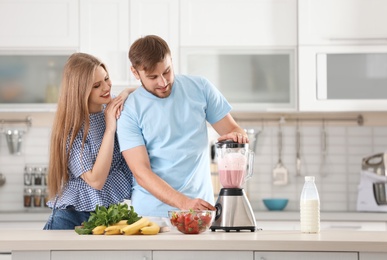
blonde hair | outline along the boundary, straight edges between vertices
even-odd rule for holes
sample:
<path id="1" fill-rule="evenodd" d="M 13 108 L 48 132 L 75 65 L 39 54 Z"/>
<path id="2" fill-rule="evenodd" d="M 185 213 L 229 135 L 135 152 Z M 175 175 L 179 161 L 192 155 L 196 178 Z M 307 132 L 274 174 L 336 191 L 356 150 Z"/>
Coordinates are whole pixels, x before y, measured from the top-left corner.
<path id="1" fill-rule="evenodd" d="M 68 167 L 69 156 L 75 137 L 83 126 L 82 149 L 90 126 L 89 117 L 88 101 L 94 82 L 94 75 L 97 68 L 101 65 L 107 71 L 106 66 L 94 56 L 84 53 L 74 53 L 69 58 L 64 67 L 61 85 L 61 89 L 51 135 L 50 154 L 48 169 L 48 186 L 50 199 L 62 193 L 63 188 L 69 180 Z"/>

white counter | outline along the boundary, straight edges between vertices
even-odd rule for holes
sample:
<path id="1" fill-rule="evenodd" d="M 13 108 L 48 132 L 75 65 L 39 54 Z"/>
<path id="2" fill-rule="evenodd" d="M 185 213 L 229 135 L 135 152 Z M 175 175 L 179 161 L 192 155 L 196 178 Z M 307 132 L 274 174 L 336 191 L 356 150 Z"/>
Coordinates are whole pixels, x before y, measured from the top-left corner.
<path id="1" fill-rule="evenodd" d="M 120 235 L 111 236 L 79 235 L 74 231 L 59 231 L 29 230 L 25 231 L 19 230 L 14 231 L 8 230 L 0 230 L 0 252 L 10 252 L 15 250 L 22 251 L 45 251 L 68 250 L 213 250 L 220 251 L 224 250 L 267 251 L 315 251 L 326 252 L 330 251 L 345 252 L 387 252 L 387 232 L 367 231 L 362 232 L 350 231 L 323 231 L 319 234 L 303 234 L 298 231 L 273 231 L 241 232 L 227 232 L 221 231 L 213 232 L 209 231 L 199 235 L 185 235 L 174 231 L 151 236 L 139 235 L 128 236 Z"/>

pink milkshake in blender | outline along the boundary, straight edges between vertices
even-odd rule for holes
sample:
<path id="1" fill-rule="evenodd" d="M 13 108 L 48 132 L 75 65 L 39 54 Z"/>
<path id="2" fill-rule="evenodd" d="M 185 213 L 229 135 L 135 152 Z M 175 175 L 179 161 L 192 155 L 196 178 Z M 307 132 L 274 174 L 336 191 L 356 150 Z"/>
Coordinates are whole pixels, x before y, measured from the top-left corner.
<path id="1" fill-rule="evenodd" d="M 232 230 L 238 231 L 245 230 L 249 230 L 253 232 L 256 230 L 256 222 L 254 214 L 250 204 L 244 191 L 243 186 L 247 180 L 251 178 L 253 172 L 254 152 L 248 149 L 250 144 L 242 144 L 236 143 L 231 140 L 226 140 L 215 144 L 216 148 L 216 153 L 218 164 L 218 170 L 220 182 L 223 188 L 220 191 L 217 201 L 215 205 L 216 209 L 216 214 L 215 219 L 210 228 L 213 231 L 220 229 L 224 230 L 228 232 Z"/>

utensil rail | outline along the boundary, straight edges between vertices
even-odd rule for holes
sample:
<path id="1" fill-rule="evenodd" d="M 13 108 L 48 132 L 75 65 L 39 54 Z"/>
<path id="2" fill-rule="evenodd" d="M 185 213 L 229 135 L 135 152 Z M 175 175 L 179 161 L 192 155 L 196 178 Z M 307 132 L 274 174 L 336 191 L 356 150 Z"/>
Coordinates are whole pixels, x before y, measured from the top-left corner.
<path id="1" fill-rule="evenodd" d="M 2 127 L 5 124 L 16 124 L 23 123 L 25 124 L 29 127 L 31 127 L 32 123 L 32 118 L 31 116 L 27 116 L 26 119 L 0 119 L 0 123 Z"/>
<path id="2" fill-rule="evenodd" d="M 340 122 L 344 121 L 355 122 L 361 127 L 364 123 L 364 119 L 363 115 L 359 115 L 356 117 L 330 118 L 318 117 L 314 118 L 306 118 L 300 117 L 290 118 L 286 118 L 282 116 L 278 118 L 264 118 L 266 117 L 258 118 L 238 118 L 238 116 L 233 116 L 236 121 L 264 121 L 266 122 L 271 121 L 277 122 L 282 120 L 286 122 L 293 121 L 300 121 L 298 122 L 307 121 L 326 121 L 324 122 L 332 121 L 336 121 Z"/>

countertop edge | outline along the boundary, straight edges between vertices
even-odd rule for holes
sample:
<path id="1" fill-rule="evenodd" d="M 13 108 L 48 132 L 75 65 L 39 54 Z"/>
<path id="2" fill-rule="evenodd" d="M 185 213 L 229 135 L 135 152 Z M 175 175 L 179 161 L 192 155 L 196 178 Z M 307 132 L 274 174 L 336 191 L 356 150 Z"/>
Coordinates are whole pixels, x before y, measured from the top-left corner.
<path id="1" fill-rule="evenodd" d="M 121 235 L 115 236 L 105 236 L 79 235 L 72 231 L 41 231 L 5 231 L 0 232 L 0 252 L 11 252 L 15 250 L 24 251 L 28 251 L 83 250 L 198 250 L 221 251 L 290 251 L 351 252 L 383 252 L 387 253 L 387 233 L 379 231 L 366 231 L 362 232 L 350 231 L 322 231 L 318 234 L 303 234 L 298 231 L 268 231 L 246 232 L 207 232 L 200 235 L 185 235 L 175 232 L 164 233 L 152 236 L 125 236 Z"/>

